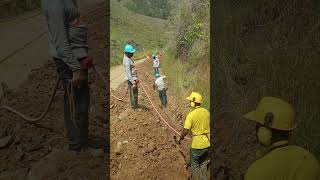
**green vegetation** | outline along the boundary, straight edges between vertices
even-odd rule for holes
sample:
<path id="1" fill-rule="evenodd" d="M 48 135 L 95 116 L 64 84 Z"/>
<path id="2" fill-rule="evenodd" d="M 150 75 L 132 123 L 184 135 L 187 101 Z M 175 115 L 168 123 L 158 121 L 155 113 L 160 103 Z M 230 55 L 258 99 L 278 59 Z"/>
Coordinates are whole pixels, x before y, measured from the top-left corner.
<path id="1" fill-rule="evenodd" d="M 150 51 L 148 54 L 152 53 L 154 51 L 162 49 L 166 43 L 167 39 L 166 40 L 167 34 L 165 26 L 165 20 L 154 18 L 139 14 L 135 12 L 129 10 L 117 1 L 113 0 L 111 2 L 111 21 L 110 25 L 111 39 L 110 37 L 111 43 L 110 49 L 111 53 L 111 66 L 118 65 L 122 63 L 123 53 L 123 49 L 127 41 L 132 40 L 137 50 L 135 57 L 139 57 L 144 55 L 143 48 Z"/>
<path id="2" fill-rule="evenodd" d="M 209 35 L 209 0 L 181 0 L 181 6 L 174 11 L 169 19 L 171 28 L 174 28 L 174 32 L 169 43 L 168 49 L 164 58 L 164 71 L 170 80 L 175 87 L 176 94 L 181 97 L 185 97 L 191 93 L 191 91 L 196 91 L 202 94 L 205 100 L 204 107 L 209 109 L 210 105 L 210 65 L 209 50 L 210 46 Z"/>
<path id="3" fill-rule="evenodd" d="M 126 7 L 131 10 L 144 15 L 154 17 L 163 19 L 167 19 L 170 14 L 170 12 L 175 6 L 178 1 L 174 0 L 121 0 L 123 1 L 119 0 L 118 1 L 123 3 L 125 7 Z"/>

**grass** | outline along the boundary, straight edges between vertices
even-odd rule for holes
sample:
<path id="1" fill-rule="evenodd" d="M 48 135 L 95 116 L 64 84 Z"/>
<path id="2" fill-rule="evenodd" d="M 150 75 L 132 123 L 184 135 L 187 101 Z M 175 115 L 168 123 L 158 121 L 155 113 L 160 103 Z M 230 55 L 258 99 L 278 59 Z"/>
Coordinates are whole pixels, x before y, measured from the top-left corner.
<path id="1" fill-rule="evenodd" d="M 203 95 L 204 100 L 203 107 L 209 110 L 210 104 L 210 72 L 209 63 L 201 63 L 201 65 L 197 66 L 191 63 L 184 63 L 180 60 L 174 58 L 174 53 L 169 51 L 170 52 L 166 52 L 165 56 L 163 57 L 165 60 L 162 65 L 164 73 L 167 76 L 174 88 L 175 94 L 179 97 L 183 98 L 188 96 L 192 91 L 198 92 Z"/>
<path id="2" fill-rule="evenodd" d="M 111 58 L 110 65 L 113 66 L 118 65 L 122 63 L 123 52 L 123 48 L 128 40 L 133 40 L 137 51 L 134 57 L 139 57 L 144 55 L 143 49 L 144 47 L 148 54 L 149 54 L 157 50 L 161 50 L 166 44 L 166 34 L 167 34 L 165 26 L 166 21 L 161 19 L 154 18 L 142 15 L 129 10 L 123 6 L 115 0 L 111 0 L 111 13 L 110 30 L 111 34 L 110 38 L 111 44 L 110 48 L 111 54 Z"/>

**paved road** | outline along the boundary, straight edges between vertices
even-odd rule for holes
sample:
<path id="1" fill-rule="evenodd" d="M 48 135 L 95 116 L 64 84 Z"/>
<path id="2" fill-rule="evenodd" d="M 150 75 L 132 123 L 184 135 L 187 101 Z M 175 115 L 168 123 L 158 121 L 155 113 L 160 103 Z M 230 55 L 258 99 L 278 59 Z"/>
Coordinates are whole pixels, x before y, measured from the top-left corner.
<path id="1" fill-rule="evenodd" d="M 26 15 L 0 22 L 0 37 L 1 41 L 0 46 L 0 82 L 4 82 L 8 85 L 9 89 L 16 89 L 20 84 L 26 80 L 30 70 L 41 66 L 47 62 L 50 58 L 48 52 L 48 41 L 46 33 L 46 28 L 47 28 L 44 16 L 38 11 L 34 11 L 26 14 Z M 81 12 L 89 11 L 93 10 L 96 5 L 105 0 L 78 0 Z M 0 86 L 0 97 L 3 95 L 2 89 Z"/>

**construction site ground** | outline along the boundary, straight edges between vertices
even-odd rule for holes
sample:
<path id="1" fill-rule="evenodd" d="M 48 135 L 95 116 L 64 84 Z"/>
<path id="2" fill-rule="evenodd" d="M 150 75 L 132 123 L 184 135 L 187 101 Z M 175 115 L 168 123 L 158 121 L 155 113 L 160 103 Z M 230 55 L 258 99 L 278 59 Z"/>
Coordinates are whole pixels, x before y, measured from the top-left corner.
<path id="1" fill-rule="evenodd" d="M 89 138 L 96 140 L 101 146 L 101 148 L 95 149 L 77 154 L 67 150 L 67 141 L 63 115 L 63 98 L 64 92 L 62 86 L 59 87 L 56 97 L 49 112 L 46 117 L 36 124 L 29 124 L 20 117 L 5 110 L 0 110 L 0 179 L 13 179 L 17 180 L 28 179 L 64 179 L 68 180 L 91 179 L 105 179 L 108 172 L 106 170 L 107 163 L 104 159 L 104 155 L 102 147 L 103 137 L 109 132 L 106 132 L 105 97 L 106 89 L 105 85 L 97 76 L 94 72 L 90 71 L 89 76 L 91 101 L 90 104 L 89 127 Z M 52 60 L 48 60 L 46 64 L 40 67 L 32 69 L 24 82 L 15 89 L 9 89 L 4 92 L 4 96 L 0 100 L 1 105 L 10 106 L 22 112 L 31 117 L 37 117 L 41 114 L 49 100 L 57 75 L 56 69 Z M 90 50 L 89 53 L 94 59 L 96 67 L 106 78 L 108 73 L 105 56 L 106 48 L 105 42 L 106 36 L 106 3 L 100 3 L 84 13 L 83 19 L 88 25 L 89 32 L 88 36 Z"/>
<path id="2" fill-rule="evenodd" d="M 142 85 L 144 86 L 152 101 L 159 112 L 170 125 L 179 132 L 181 132 L 184 119 L 190 109 L 188 102 L 184 99 L 175 97 L 170 85 L 170 79 L 167 80 L 168 88 L 167 94 L 168 96 L 168 105 L 166 109 L 161 109 L 159 96 L 157 91 L 153 89 L 153 81 L 154 81 L 152 64 L 151 60 L 147 60 L 137 66 L 138 76 L 140 82 L 139 89 L 138 107 L 137 111 L 132 111 L 129 102 L 129 92 L 127 92 L 127 82 L 122 83 L 116 90 L 112 90 L 111 94 L 127 102 L 120 101 L 115 98 L 111 97 L 110 102 L 110 117 L 111 171 L 111 179 L 142 179 L 187 179 L 191 172 L 185 168 L 185 162 L 189 160 L 189 149 L 191 141 L 186 139 L 182 143 L 182 145 L 177 145 L 174 140 L 173 136 L 176 135 L 158 116 L 148 99 L 146 94 L 143 90 Z M 160 73 L 163 71 L 160 68 Z"/>

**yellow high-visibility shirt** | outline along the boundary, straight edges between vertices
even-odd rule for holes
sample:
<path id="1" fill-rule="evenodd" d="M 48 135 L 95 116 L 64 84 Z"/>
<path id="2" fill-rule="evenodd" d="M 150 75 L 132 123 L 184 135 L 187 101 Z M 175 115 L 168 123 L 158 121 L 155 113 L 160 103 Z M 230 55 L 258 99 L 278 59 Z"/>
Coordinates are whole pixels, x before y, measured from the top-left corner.
<path id="1" fill-rule="evenodd" d="M 301 147 L 293 145 L 288 145 L 290 146 L 280 147 L 275 149 L 270 152 L 263 157 L 254 162 L 248 169 L 245 175 L 245 180 L 319 180 L 320 176 L 320 169 L 318 160 L 308 151 Z"/>
<path id="2" fill-rule="evenodd" d="M 195 149 L 202 149 L 206 148 L 210 146 L 210 115 L 209 111 L 204 108 L 200 107 L 196 107 L 195 109 L 188 114 L 185 121 L 184 126 L 185 129 L 190 129 L 192 133 L 192 143 L 191 147 Z M 203 134 L 207 134 L 207 136 L 205 135 Z"/>

